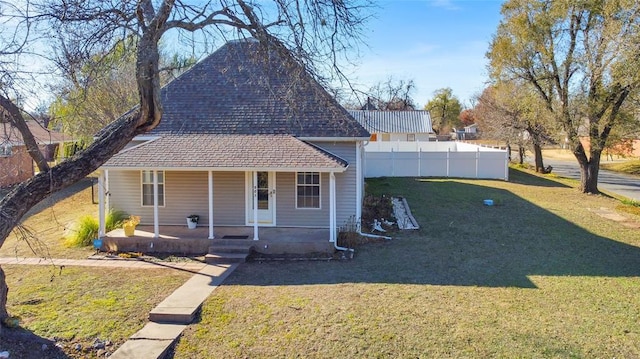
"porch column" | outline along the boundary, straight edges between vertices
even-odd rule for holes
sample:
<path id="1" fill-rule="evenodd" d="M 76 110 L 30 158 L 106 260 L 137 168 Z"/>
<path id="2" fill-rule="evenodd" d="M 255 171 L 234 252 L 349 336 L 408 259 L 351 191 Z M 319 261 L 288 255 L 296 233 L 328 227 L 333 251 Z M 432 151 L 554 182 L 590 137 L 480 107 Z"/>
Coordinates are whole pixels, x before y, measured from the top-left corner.
<path id="1" fill-rule="evenodd" d="M 105 214 L 105 191 L 104 187 L 105 183 L 105 174 L 104 170 L 101 170 L 98 179 L 98 208 L 99 224 L 98 237 L 101 238 L 105 236 L 106 229 Z"/>
<path id="2" fill-rule="evenodd" d="M 259 240 L 258 231 L 258 198 L 257 181 L 258 183 L 257 171 L 253 171 L 252 177 L 253 177 L 252 189 L 253 193 L 253 212 L 254 232 L 254 236 L 253 240 Z"/>
<path id="3" fill-rule="evenodd" d="M 363 200 L 362 196 L 363 194 L 363 190 L 364 178 L 362 169 L 363 165 L 363 153 L 362 142 L 358 142 L 356 146 L 356 216 L 357 230 L 360 231 L 360 226 L 362 214 L 362 210 Z"/>
<path id="4" fill-rule="evenodd" d="M 105 198 L 105 208 L 108 212 L 111 208 L 110 201 L 109 180 L 109 171 L 105 169 L 104 172 L 104 178 Z"/>
<path id="5" fill-rule="evenodd" d="M 213 213 L 213 173 L 212 171 L 208 171 L 208 188 L 209 220 L 208 218 L 209 224 L 209 235 L 208 239 L 214 239 Z"/>
<path id="6" fill-rule="evenodd" d="M 335 178 L 335 174 L 332 172 L 330 172 L 329 195 L 329 205 L 330 227 L 330 242 L 336 242 L 336 199 Z"/>
<path id="7" fill-rule="evenodd" d="M 154 237 L 152 238 L 159 238 L 159 230 L 158 207 L 159 198 L 158 193 L 158 172 L 157 170 L 153 170 L 153 187 L 154 205 L 153 209 L 154 217 Z"/>

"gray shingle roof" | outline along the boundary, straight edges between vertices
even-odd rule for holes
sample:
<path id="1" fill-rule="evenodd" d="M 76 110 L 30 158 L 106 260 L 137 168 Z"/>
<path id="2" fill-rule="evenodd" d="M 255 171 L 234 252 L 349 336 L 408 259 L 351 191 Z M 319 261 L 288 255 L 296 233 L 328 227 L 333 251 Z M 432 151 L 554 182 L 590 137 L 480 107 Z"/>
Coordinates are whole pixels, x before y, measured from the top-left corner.
<path id="1" fill-rule="evenodd" d="M 433 132 L 432 128 L 432 124 L 429 112 L 424 110 L 408 111 L 388 111 L 366 110 L 349 110 L 349 113 L 367 130 L 372 133 L 428 133 Z"/>
<path id="2" fill-rule="evenodd" d="M 181 134 L 198 133 L 221 134 L 287 134 L 299 137 L 369 137 L 369 133 L 328 93 L 300 66 L 274 50 L 268 50 L 256 41 L 243 41 L 229 42 L 163 88 L 161 93 L 164 111 L 161 124 L 149 134 Z"/>
<path id="3" fill-rule="evenodd" d="M 123 151 L 111 158 L 103 167 L 107 168 L 179 168 L 240 170 L 245 169 L 276 169 L 280 171 L 343 171 L 349 165 L 345 160 L 289 135 L 239 135 L 217 134 L 181 134 L 179 135 L 166 135 Z"/>

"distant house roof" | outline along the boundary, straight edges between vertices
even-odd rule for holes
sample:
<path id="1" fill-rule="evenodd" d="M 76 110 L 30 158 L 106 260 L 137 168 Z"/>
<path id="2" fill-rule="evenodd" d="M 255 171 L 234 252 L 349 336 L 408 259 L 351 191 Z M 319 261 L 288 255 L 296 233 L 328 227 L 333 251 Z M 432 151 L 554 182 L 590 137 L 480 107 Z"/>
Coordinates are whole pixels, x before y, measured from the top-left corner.
<path id="1" fill-rule="evenodd" d="M 369 134 L 336 100 L 297 63 L 291 58 L 272 49 L 268 49 L 255 40 L 230 41 L 163 88 L 161 92 L 164 113 L 160 125 L 148 134 L 152 135 L 204 133 L 209 134 L 285 134 L 303 138 L 333 137 L 368 138 Z"/>
<path id="2" fill-rule="evenodd" d="M 429 112 L 424 110 L 406 111 L 387 111 L 365 110 L 349 110 L 349 113 L 368 131 L 372 133 L 429 133 L 433 132 L 431 118 Z"/>
<path id="3" fill-rule="evenodd" d="M 289 135 L 274 134 L 270 135 L 196 134 L 186 134 L 184 135 L 166 135 L 123 151 L 111 158 L 103 167 L 108 168 L 191 168 L 195 169 L 210 168 L 221 170 L 262 169 L 276 169 L 280 171 L 329 171 L 343 172 L 349 164 L 344 160 L 323 150 Z"/>
<path id="4" fill-rule="evenodd" d="M 26 122 L 29 129 L 33 135 L 36 141 L 40 145 L 45 145 L 59 143 L 71 140 L 69 137 L 61 133 L 44 128 L 41 124 L 33 120 L 28 120 Z M 12 145 L 23 145 L 24 143 L 22 135 L 18 129 L 6 122 L 0 122 L 0 144 L 4 143 L 8 143 Z"/>

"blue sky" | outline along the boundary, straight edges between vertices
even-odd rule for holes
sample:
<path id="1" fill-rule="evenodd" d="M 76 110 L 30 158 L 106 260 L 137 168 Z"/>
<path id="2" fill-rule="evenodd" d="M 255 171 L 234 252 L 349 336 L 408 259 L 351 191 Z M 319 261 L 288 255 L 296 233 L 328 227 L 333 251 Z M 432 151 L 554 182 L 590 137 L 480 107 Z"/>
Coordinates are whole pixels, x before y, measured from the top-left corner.
<path id="1" fill-rule="evenodd" d="M 487 61 L 485 55 L 490 41 L 498 26 L 502 1 L 478 0 L 383 0 L 378 2 L 380 8 L 376 10 L 376 18 L 369 20 L 366 33 L 368 48 L 362 46 L 360 64 L 353 75 L 360 89 L 368 90 L 370 86 L 391 76 L 397 80 L 408 80 L 413 79 L 417 88 L 412 97 L 421 109 L 433 95 L 434 90 L 446 87 L 450 87 L 463 104 L 469 104 L 469 100 L 483 89 L 488 78 L 486 68 Z"/>

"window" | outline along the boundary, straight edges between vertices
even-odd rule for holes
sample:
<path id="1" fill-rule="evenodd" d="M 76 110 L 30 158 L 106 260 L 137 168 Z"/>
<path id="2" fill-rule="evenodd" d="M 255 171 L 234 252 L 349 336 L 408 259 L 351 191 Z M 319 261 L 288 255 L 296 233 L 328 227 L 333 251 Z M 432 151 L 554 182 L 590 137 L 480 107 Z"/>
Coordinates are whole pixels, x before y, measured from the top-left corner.
<path id="1" fill-rule="evenodd" d="M 142 180 L 142 206 L 154 206 L 153 178 L 153 171 L 148 170 L 144 170 L 141 172 Z M 164 206 L 164 171 L 157 171 L 158 181 L 158 206 Z"/>
<path id="2" fill-rule="evenodd" d="M 414 141 L 416 140 L 415 135 L 416 134 L 407 134 L 407 141 Z"/>
<path id="3" fill-rule="evenodd" d="M 297 185 L 296 208 L 313 208 L 320 209 L 320 172 L 299 172 L 297 175 Z"/>
<path id="4" fill-rule="evenodd" d="M 0 157 L 10 157 L 12 154 L 12 147 L 10 144 L 6 144 L 4 145 L 0 145 Z"/>

